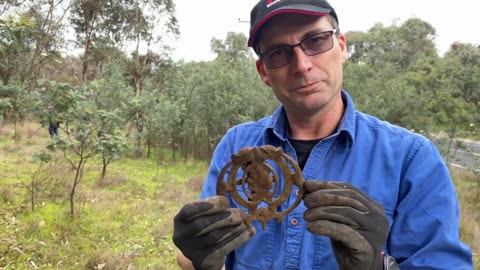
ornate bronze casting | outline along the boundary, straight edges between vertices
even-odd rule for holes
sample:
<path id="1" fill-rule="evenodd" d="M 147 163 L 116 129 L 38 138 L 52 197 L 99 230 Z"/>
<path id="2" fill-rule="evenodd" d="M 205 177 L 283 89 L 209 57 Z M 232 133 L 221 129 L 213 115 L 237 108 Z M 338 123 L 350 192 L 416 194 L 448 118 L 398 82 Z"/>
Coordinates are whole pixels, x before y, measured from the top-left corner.
<path id="1" fill-rule="evenodd" d="M 247 147 L 243 148 L 236 154 L 232 154 L 232 160 L 223 167 L 219 175 L 217 182 L 217 195 L 223 195 L 230 194 L 234 201 L 248 209 L 247 225 L 251 225 L 252 220 L 259 220 L 262 224 L 263 231 L 266 226 L 266 222 L 276 217 L 279 222 L 299 204 L 303 197 L 304 192 L 303 187 L 304 181 L 301 170 L 295 160 L 283 152 L 281 148 L 276 148 L 270 145 L 257 147 Z M 296 200 L 286 211 L 278 212 L 277 208 L 288 199 L 293 189 L 293 185 L 298 185 L 299 191 Z M 271 160 L 277 164 L 281 171 L 284 181 L 284 187 L 279 196 L 274 198 L 278 191 L 279 187 L 279 178 L 273 168 L 267 164 L 266 160 Z M 240 195 L 237 186 L 241 185 L 242 189 L 248 200 L 246 200 Z M 235 179 L 240 168 L 244 171 L 241 179 Z M 257 207 L 262 201 L 267 203 L 269 207 Z M 226 183 L 224 175 L 229 168 L 231 168 Z M 294 172 L 290 170 L 288 163 L 292 165 Z"/>

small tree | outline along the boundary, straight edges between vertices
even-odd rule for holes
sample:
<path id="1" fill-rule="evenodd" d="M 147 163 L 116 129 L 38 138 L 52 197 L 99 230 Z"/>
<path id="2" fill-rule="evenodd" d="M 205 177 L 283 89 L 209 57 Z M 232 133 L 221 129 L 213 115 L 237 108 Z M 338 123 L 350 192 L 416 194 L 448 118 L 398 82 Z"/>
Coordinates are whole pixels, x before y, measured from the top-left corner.
<path id="1" fill-rule="evenodd" d="M 70 208 L 70 214 L 72 218 L 75 216 L 75 197 L 78 186 L 82 179 L 85 166 L 88 160 L 98 154 L 95 148 L 95 141 L 94 128 L 88 123 L 82 126 L 77 126 L 73 123 L 67 122 L 66 127 L 62 128 L 65 132 L 66 138 L 55 136 L 52 140 L 52 144 L 48 145 L 50 149 L 57 149 L 63 152 L 64 158 L 71 166 L 74 172 L 74 176 L 70 188 L 69 196 Z"/>
<path id="2" fill-rule="evenodd" d="M 86 86 L 74 87 L 67 84 L 60 84 L 50 83 L 43 91 L 49 93 L 44 95 L 49 101 L 49 103 L 58 104 L 58 117 L 62 123 L 61 128 L 63 132 L 58 136 L 53 137 L 48 147 L 49 149 L 61 151 L 65 160 L 70 164 L 74 174 L 70 188 L 69 196 L 71 217 L 75 217 L 75 196 L 79 185 L 83 178 L 85 166 L 89 160 L 99 154 L 102 156 L 103 163 L 101 177 L 105 177 L 107 167 L 113 159 L 119 158 L 126 148 L 125 140 L 123 135 L 120 131 L 123 127 L 124 120 L 119 110 L 108 111 L 103 109 L 99 109 L 98 100 L 106 101 L 97 95 L 102 92 L 104 84 L 93 81 Z"/>
<path id="3" fill-rule="evenodd" d="M 74 176 L 70 188 L 69 196 L 70 206 L 70 214 L 72 218 L 75 216 L 75 197 L 78 186 L 82 179 L 86 163 L 97 154 L 98 132 L 94 119 L 96 114 L 96 110 L 94 102 L 89 98 L 89 92 L 87 88 L 74 88 L 64 84 L 61 84 L 62 89 L 69 92 L 68 96 L 70 97 L 68 107 L 63 111 L 59 112 L 59 117 L 62 121 L 63 136 L 54 136 L 47 147 L 51 150 L 58 150 L 62 152 L 65 159 L 71 166 L 74 172 Z"/>
<path id="4" fill-rule="evenodd" d="M 0 85 L 0 111 L 3 115 L 4 119 L 9 121 L 14 124 L 14 134 L 15 142 L 18 142 L 19 134 L 18 129 L 19 125 L 22 125 L 27 115 L 31 110 L 33 106 L 33 100 L 31 95 L 28 95 L 28 93 L 24 87 L 20 85 L 14 84 L 8 85 Z"/>
<path id="5" fill-rule="evenodd" d="M 127 146 L 125 137 L 119 129 L 122 125 L 123 120 L 119 117 L 120 115 L 118 111 L 114 112 L 108 112 L 103 110 L 98 112 L 98 117 L 100 130 L 98 136 L 97 151 L 101 154 L 102 160 L 102 167 L 101 176 L 100 180 L 103 181 L 105 178 L 108 166 L 112 160 L 119 159 L 123 155 L 127 148 Z"/>

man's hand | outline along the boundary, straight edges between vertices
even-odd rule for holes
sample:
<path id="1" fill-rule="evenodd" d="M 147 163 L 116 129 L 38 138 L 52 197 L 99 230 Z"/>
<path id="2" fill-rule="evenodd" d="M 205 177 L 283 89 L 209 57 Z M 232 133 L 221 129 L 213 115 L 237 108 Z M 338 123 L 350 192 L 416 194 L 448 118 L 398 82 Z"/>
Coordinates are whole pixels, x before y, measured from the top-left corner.
<path id="1" fill-rule="evenodd" d="M 241 209 L 235 208 L 229 208 L 229 202 L 227 198 L 223 196 L 214 196 L 204 200 L 200 200 L 184 205 L 174 219 L 174 227 L 173 242 L 192 263 L 196 270 L 220 270 L 224 264 L 226 256 L 235 249 L 253 237 L 255 233 L 255 228 L 246 226 L 245 222 L 246 214 Z"/>
<path id="2" fill-rule="evenodd" d="M 304 203 L 308 210 L 304 212 L 304 217 L 307 222 L 307 229 L 312 233 L 330 237 L 336 259 L 341 270 L 380 270 L 383 266 L 381 251 L 388 236 L 389 224 L 382 206 L 355 187 L 347 183 L 310 180 L 304 183 L 305 192 Z"/>

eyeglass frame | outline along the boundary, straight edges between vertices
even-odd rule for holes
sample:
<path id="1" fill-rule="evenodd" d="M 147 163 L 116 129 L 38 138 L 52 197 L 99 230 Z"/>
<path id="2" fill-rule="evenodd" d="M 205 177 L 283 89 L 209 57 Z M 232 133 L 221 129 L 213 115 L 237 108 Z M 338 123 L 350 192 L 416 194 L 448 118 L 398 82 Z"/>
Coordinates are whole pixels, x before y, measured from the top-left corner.
<path id="1" fill-rule="evenodd" d="M 320 32 L 306 37 L 299 42 L 295 44 L 291 45 L 282 45 L 275 48 L 270 49 L 264 52 L 259 54 L 259 60 L 263 62 L 266 66 L 267 68 L 272 69 L 276 69 L 287 65 L 290 64 L 293 58 L 293 52 L 295 47 L 299 46 L 302 50 L 307 56 L 313 56 L 321 54 L 331 50 L 333 47 L 334 43 L 333 39 L 333 35 L 338 33 L 338 29 L 337 28 L 333 28 L 333 29 L 325 31 Z M 326 50 L 320 52 L 316 52 L 312 54 L 307 53 L 307 49 L 305 49 L 302 45 L 303 42 L 312 38 L 318 35 L 324 34 L 326 33 L 330 33 L 331 47 Z M 270 53 L 283 48 L 289 48 L 290 52 L 289 56 L 289 60 L 285 63 L 279 66 L 270 67 L 264 60 L 266 54 Z"/>

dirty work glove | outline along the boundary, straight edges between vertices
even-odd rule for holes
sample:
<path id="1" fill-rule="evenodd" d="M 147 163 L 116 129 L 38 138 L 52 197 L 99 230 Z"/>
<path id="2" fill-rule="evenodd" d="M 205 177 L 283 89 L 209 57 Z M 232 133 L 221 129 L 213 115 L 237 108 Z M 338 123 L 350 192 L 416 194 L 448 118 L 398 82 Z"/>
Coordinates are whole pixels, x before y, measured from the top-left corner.
<path id="1" fill-rule="evenodd" d="M 186 257 L 191 260 L 196 270 L 217 270 L 221 269 L 225 262 L 226 256 L 231 252 L 254 236 L 256 230 L 251 226 L 247 227 L 245 223 L 246 213 L 240 209 L 236 208 L 230 208 L 228 199 L 223 196 L 215 196 L 202 200 L 194 201 L 183 206 L 174 219 L 174 228 L 173 241 Z"/>
<path id="2" fill-rule="evenodd" d="M 380 270 L 384 267 L 381 252 L 388 235 L 389 223 L 382 206 L 355 187 L 347 183 L 328 181 L 309 180 L 304 183 L 305 194 L 304 203 L 307 208 L 303 216 L 307 222 L 307 228 L 311 233 L 329 236 L 338 265 L 340 270 Z"/>

